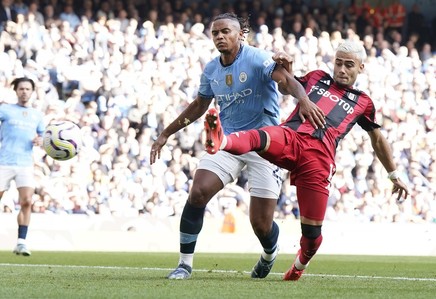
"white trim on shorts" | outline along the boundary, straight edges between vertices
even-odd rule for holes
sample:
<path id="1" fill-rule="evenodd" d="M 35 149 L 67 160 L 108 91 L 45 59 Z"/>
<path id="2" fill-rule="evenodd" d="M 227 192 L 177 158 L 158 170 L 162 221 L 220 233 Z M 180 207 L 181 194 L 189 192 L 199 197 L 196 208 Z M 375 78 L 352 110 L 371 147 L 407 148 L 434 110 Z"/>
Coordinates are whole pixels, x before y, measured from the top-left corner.
<path id="1" fill-rule="evenodd" d="M 14 180 L 17 188 L 26 187 L 35 188 L 36 182 L 34 175 L 34 170 L 33 166 L 31 167 L 24 167 L 4 165 L 0 165 L 0 191 L 4 191 L 9 190 L 11 181 Z"/>
<path id="2" fill-rule="evenodd" d="M 248 182 L 248 188 L 250 195 L 255 197 L 277 199 L 279 198 L 281 192 L 282 178 L 282 169 L 259 156 L 256 152 L 251 152 L 241 155 L 234 155 L 224 151 L 218 151 L 216 154 L 212 155 L 206 153 L 201 158 L 197 169 L 204 169 L 216 173 L 225 186 L 226 185 L 238 178 L 240 173 L 245 166 L 247 166 Z"/>

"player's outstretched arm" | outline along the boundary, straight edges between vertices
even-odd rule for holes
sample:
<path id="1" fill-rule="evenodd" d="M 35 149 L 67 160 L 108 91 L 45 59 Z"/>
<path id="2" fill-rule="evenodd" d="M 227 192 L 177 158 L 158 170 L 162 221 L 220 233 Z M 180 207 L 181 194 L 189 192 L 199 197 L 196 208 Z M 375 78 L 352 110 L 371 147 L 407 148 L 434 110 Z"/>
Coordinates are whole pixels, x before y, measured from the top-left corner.
<path id="1" fill-rule="evenodd" d="M 156 160 L 160 158 L 161 150 L 166 143 L 169 137 L 183 128 L 189 125 L 194 122 L 204 114 L 208 108 L 212 100 L 213 99 L 206 99 L 199 97 L 197 97 L 176 119 L 163 130 L 151 147 L 150 156 L 150 164 L 153 164 Z"/>
<path id="2" fill-rule="evenodd" d="M 280 51 L 280 52 L 275 53 L 272 58 L 277 64 L 281 66 L 291 75 L 293 74 L 292 67 L 293 60 L 291 56 L 285 52 Z"/>
<path id="3" fill-rule="evenodd" d="M 325 122 L 325 114 L 317 105 L 310 101 L 303 87 L 294 77 L 292 71 L 292 58 L 287 53 L 279 52 L 274 54 L 272 58 L 278 64 L 272 74 L 272 79 L 277 82 L 279 91 L 283 94 L 287 95 L 289 94 L 298 99 L 300 106 L 299 115 L 303 123 L 307 118 L 314 128 L 318 129 L 319 127 L 324 128 Z"/>
<path id="4" fill-rule="evenodd" d="M 323 110 L 314 103 L 310 101 L 302 85 L 292 76 L 287 72 L 285 68 L 278 65 L 274 71 L 272 75 L 273 80 L 277 82 L 279 90 L 282 94 L 289 94 L 296 98 L 300 104 L 299 115 L 302 122 L 306 122 L 306 117 L 315 129 L 324 128 L 325 123 L 325 115 Z"/>
<path id="5" fill-rule="evenodd" d="M 392 153 L 390 146 L 386 139 L 382 134 L 380 129 L 374 129 L 373 131 L 369 131 L 368 133 L 370 137 L 372 146 L 378 158 L 388 173 L 389 178 L 393 184 L 393 188 L 392 193 L 398 193 L 397 200 L 398 202 L 402 202 L 407 198 L 409 193 L 408 188 L 404 182 L 401 179 L 396 169 L 396 166 L 393 160 Z"/>

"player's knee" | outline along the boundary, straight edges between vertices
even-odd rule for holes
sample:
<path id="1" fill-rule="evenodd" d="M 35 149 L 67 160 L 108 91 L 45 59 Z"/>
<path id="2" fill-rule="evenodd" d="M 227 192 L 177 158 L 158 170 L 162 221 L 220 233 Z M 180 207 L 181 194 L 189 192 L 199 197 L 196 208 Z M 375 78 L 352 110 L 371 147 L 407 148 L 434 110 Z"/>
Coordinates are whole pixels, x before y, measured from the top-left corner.
<path id="1" fill-rule="evenodd" d="M 29 198 L 21 198 L 20 201 L 20 205 L 21 209 L 30 209 L 31 207 L 32 200 L 31 197 Z"/>
<path id="2" fill-rule="evenodd" d="M 261 238 L 265 238 L 269 234 L 270 230 L 270 226 L 266 225 L 263 223 L 259 221 L 251 221 L 251 224 L 254 232 L 257 237 Z"/>
<path id="3" fill-rule="evenodd" d="M 269 235 L 269 234 L 271 230 L 272 222 L 272 217 L 271 219 L 267 219 L 264 217 L 250 217 L 250 221 L 252 228 L 254 232 L 259 238 L 263 238 Z"/>
<path id="4" fill-rule="evenodd" d="M 201 208 L 206 206 L 209 201 L 210 201 L 211 197 L 208 193 L 204 188 L 195 188 L 193 187 L 190 192 L 190 194 L 188 200 L 192 207 Z"/>
<path id="5" fill-rule="evenodd" d="M 317 226 L 305 224 L 302 223 L 301 225 L 302 233 L 303 236 L 309 239 L 314 239 L 318 238 L 321 234 L 322 229 L 321 231 L 322 226 Z"/>
<path id="6" fill-rule="evenodd" d="M 259 131 L 265 132 L 263 137 L 265 140 L 269 145 L 269 146 L 264 147 L 270 155 L 277 156 L 281 155 L 283 152 L 283 147 L 285 143 L 285 139 L 284 134 L 280 127 L 266 127 Z"/>
<path id="7" fill-rule="evenodd" d="M 257 149 L 254 150 L 258 151 L 267 150 L 266 146 L 269 144 L 269 136 L 266 131 L 261 130 L 257 130 L 259 134 L 260 140 L 260 147 Z"/>

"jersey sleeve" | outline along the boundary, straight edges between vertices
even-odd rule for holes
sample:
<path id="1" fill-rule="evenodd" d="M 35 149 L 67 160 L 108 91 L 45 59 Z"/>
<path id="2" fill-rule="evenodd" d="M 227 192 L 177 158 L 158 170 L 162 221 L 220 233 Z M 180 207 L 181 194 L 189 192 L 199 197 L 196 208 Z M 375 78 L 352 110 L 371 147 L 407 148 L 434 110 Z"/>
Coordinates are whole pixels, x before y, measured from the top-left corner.
<path id="1" fill-rule="evenodd" d="M 298 77 L 296 76 L 294 76 L 295 79 L 303 85 L 303 87 L 307 87 L 306 86 L 312 76 L 317 75 L 321 78 L 322 77 L 326 74 L 324 71 L 319 70 L 315 70 L 315 71 L 308 72 L 306 75 Z"/>
<path id="2" fill-rule="evenodd" d="M 253 59 L 250 63 L 256 63 L 258 68 L 261 70 L 261 74 L 262 81 L 267 81 L 271 80 L 272 74 L 276 66 L 276 62 L 272 59 L 272 53 L 265 51 L 256 51 L 254 55 Z"/>
<path id="3" fill-rule="evenodd" d="M 203 98 L 210 99 L 214 98 L 214 94 L 212 89 L 211 86 L 211 75 L 213 71 L 212 63 L 210 61 L 206 66 L 200 78 L 200 84 L 198 92 L 198 96 L 202 97 Z"/>
<path id="4" fill-rule="evenodd" d="M 6 104 L 0 104 L 0 122 L 4 120 L 5 114 L 4 109 L 5 111 Z"/>
<path id="5" fill-rule="evenodd" d="M 40 115 L 40 119 L 37 126 L 37 134 L 40 136 L 42 136 L 45 131 L 46 128 L 43 117 L 44 116 Z"/>
<path id="6" fill-rule="evenodd" d="M 380 125 L 376 123 L 376 110 L 373 102 L 366 94 L 362 94 L 362 96 L 364 96 L 368 98 L 368 104 L 364 112 L 358 120 L 357 123 L 366 131 L 371 131 L 373 130 L 381 127 Z"/>

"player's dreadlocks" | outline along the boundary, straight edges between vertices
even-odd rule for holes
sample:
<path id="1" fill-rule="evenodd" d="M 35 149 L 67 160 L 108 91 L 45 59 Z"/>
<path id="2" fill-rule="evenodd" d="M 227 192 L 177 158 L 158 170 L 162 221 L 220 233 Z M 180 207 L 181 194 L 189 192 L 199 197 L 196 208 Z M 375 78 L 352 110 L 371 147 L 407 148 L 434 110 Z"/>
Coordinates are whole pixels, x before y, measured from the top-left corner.
<path id="1" fill-rule="evenodd" d="M 224 14 L 217 15 L 214 19 L 213 21 L 215 21 L 223 19 L 229 19 L 238 21 L 240 25 L 241 29 L 244 34 L 248 34 L 250 31 L 249 19 L 248 17 L 246 18 L 238 17 L 236 14 L 232 13 L 222 13 Z"/>

